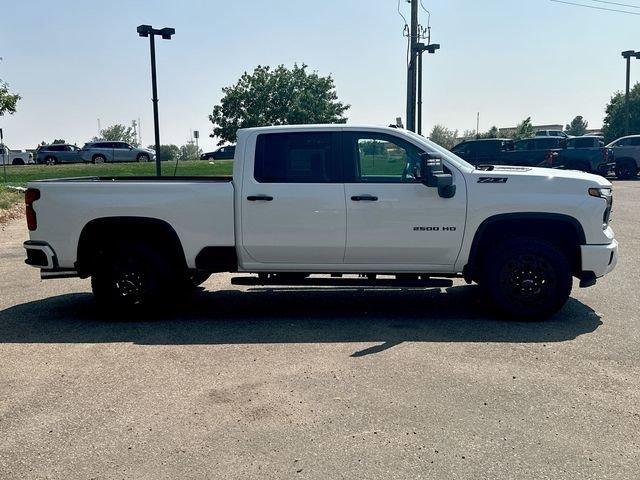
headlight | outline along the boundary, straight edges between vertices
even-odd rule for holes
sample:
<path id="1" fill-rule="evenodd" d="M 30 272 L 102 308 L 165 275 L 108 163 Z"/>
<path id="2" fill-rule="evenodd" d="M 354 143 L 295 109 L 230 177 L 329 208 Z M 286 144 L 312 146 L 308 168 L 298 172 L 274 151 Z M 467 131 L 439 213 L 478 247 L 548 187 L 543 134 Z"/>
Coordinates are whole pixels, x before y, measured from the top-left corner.
<path id="1" fill-rule="evenodd" d="M 613 201 L 613 195 L 612 188 L 608 187 L 602 188 L 589 188 L 588 192 L 590 196 L 602 198 L 606 201 L 606 206 L 605 210 L 603 214 L 603 229 L 607 228 L 610 221 L 611 214 Z"/>

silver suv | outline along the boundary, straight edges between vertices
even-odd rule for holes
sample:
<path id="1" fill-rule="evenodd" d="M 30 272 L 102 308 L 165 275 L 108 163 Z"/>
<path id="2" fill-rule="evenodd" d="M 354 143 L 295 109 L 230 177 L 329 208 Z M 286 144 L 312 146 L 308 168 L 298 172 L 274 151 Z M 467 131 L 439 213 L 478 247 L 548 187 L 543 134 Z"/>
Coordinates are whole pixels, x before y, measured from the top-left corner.
<path id="1" fill-rule="evenodd" d="M 100 163 L 111 162 L 147 162 L 155 159 L 155 151 L 138 147 L 134 147 L 125 142 L 117 141 L 93 141 L 85 144 L 81 150 L 81 157 L 86 162 Z"/>
<path id="2" fill-rule="evenodd" d="M 612 149 L 615 161 L 615 172 L 617 177 L 621 179 L 630 179 L 637 176 L 640 165 L 640 135 L 633 135 L 620 138 L 610 143 L 607 147 Z"/>

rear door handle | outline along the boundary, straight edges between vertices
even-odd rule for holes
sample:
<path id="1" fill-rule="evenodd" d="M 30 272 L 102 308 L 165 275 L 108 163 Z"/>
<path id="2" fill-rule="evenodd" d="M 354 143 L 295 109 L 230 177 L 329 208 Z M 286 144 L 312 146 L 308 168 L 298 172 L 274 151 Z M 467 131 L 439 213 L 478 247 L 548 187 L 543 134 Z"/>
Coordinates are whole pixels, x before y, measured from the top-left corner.
<path id="1" fill-rule="evenodd" d="M 264 195 L 257 195 L 255 196 L 248 196 L 247 199 L 249 201 L 272 201 L 273 199 L 273 197 L 272 196 Z"/>
<path id="2" fill-rule="evenodd" d="M 361 195 L 359 196 L 352 196 L 351 199 L 353 201 L 377 201 L 378 199 L 378 197 L 377 196 L 367 195 Z"/>

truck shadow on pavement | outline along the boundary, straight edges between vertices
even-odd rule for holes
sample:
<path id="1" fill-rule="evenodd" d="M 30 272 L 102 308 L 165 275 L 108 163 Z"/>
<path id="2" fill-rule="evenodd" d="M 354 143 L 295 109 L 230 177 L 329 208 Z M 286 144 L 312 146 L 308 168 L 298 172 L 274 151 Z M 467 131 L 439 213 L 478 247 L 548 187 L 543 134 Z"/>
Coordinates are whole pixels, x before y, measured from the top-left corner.
<path id="1" fill-rule="evenodd" d="M 603 323 L 593 310 L 572 297 L 560 313 L 545 322 L 518 322 L 493 318 L 482 302 L 478 288 L 474 286 L 456 286 L 446 289 L 417 290 L 405 289 L 363 290 L 355 289 L 318 289 L 256 288 L 247 290 L 200 291 L 187 303 L 143 317 L 135 316 L 125 319 L 98 310 L 90 294 L 85 293 L 61 295 L 14 306 L 0 311 L 0 343 L 86 343 L 125 342 L 146 345 L 299 343 L 326 343 L 373 342 L 379 345 L 351 354 L 356 357 L 377 353 L 404 342 L 563 342 L 594 331 Z"/>

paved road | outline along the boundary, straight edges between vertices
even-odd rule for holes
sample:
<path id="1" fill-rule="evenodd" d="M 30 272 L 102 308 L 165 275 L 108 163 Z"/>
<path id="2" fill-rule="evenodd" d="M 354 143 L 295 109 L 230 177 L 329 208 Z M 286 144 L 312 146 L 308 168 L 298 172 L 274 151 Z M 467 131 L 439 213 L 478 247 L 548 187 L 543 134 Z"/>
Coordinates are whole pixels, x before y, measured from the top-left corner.
<path id="1" fill-rule="evenodd" d="M 158 318 L 125 322 L 96 311 L 85 280 L 39 281 L 36 271 L 25 266 L 20 245 L 26 235 L 21 221 L 7 224 L 0 233 L 0 478 L 260 478 L 394 478 L 631 479 L 640 476 L 640 418 L 639 226 L 640 182 L 616 183 L 615 224 L 621 249 L 619 269 L 592 289 L 578 290 L 560 314 L 546 323 L 511 323 L 488 318 L 475 288 L 460 284 L 443 291 L 273 290 L 231 287 L 228 274 L 212 279 L 185 310 Z"/>

